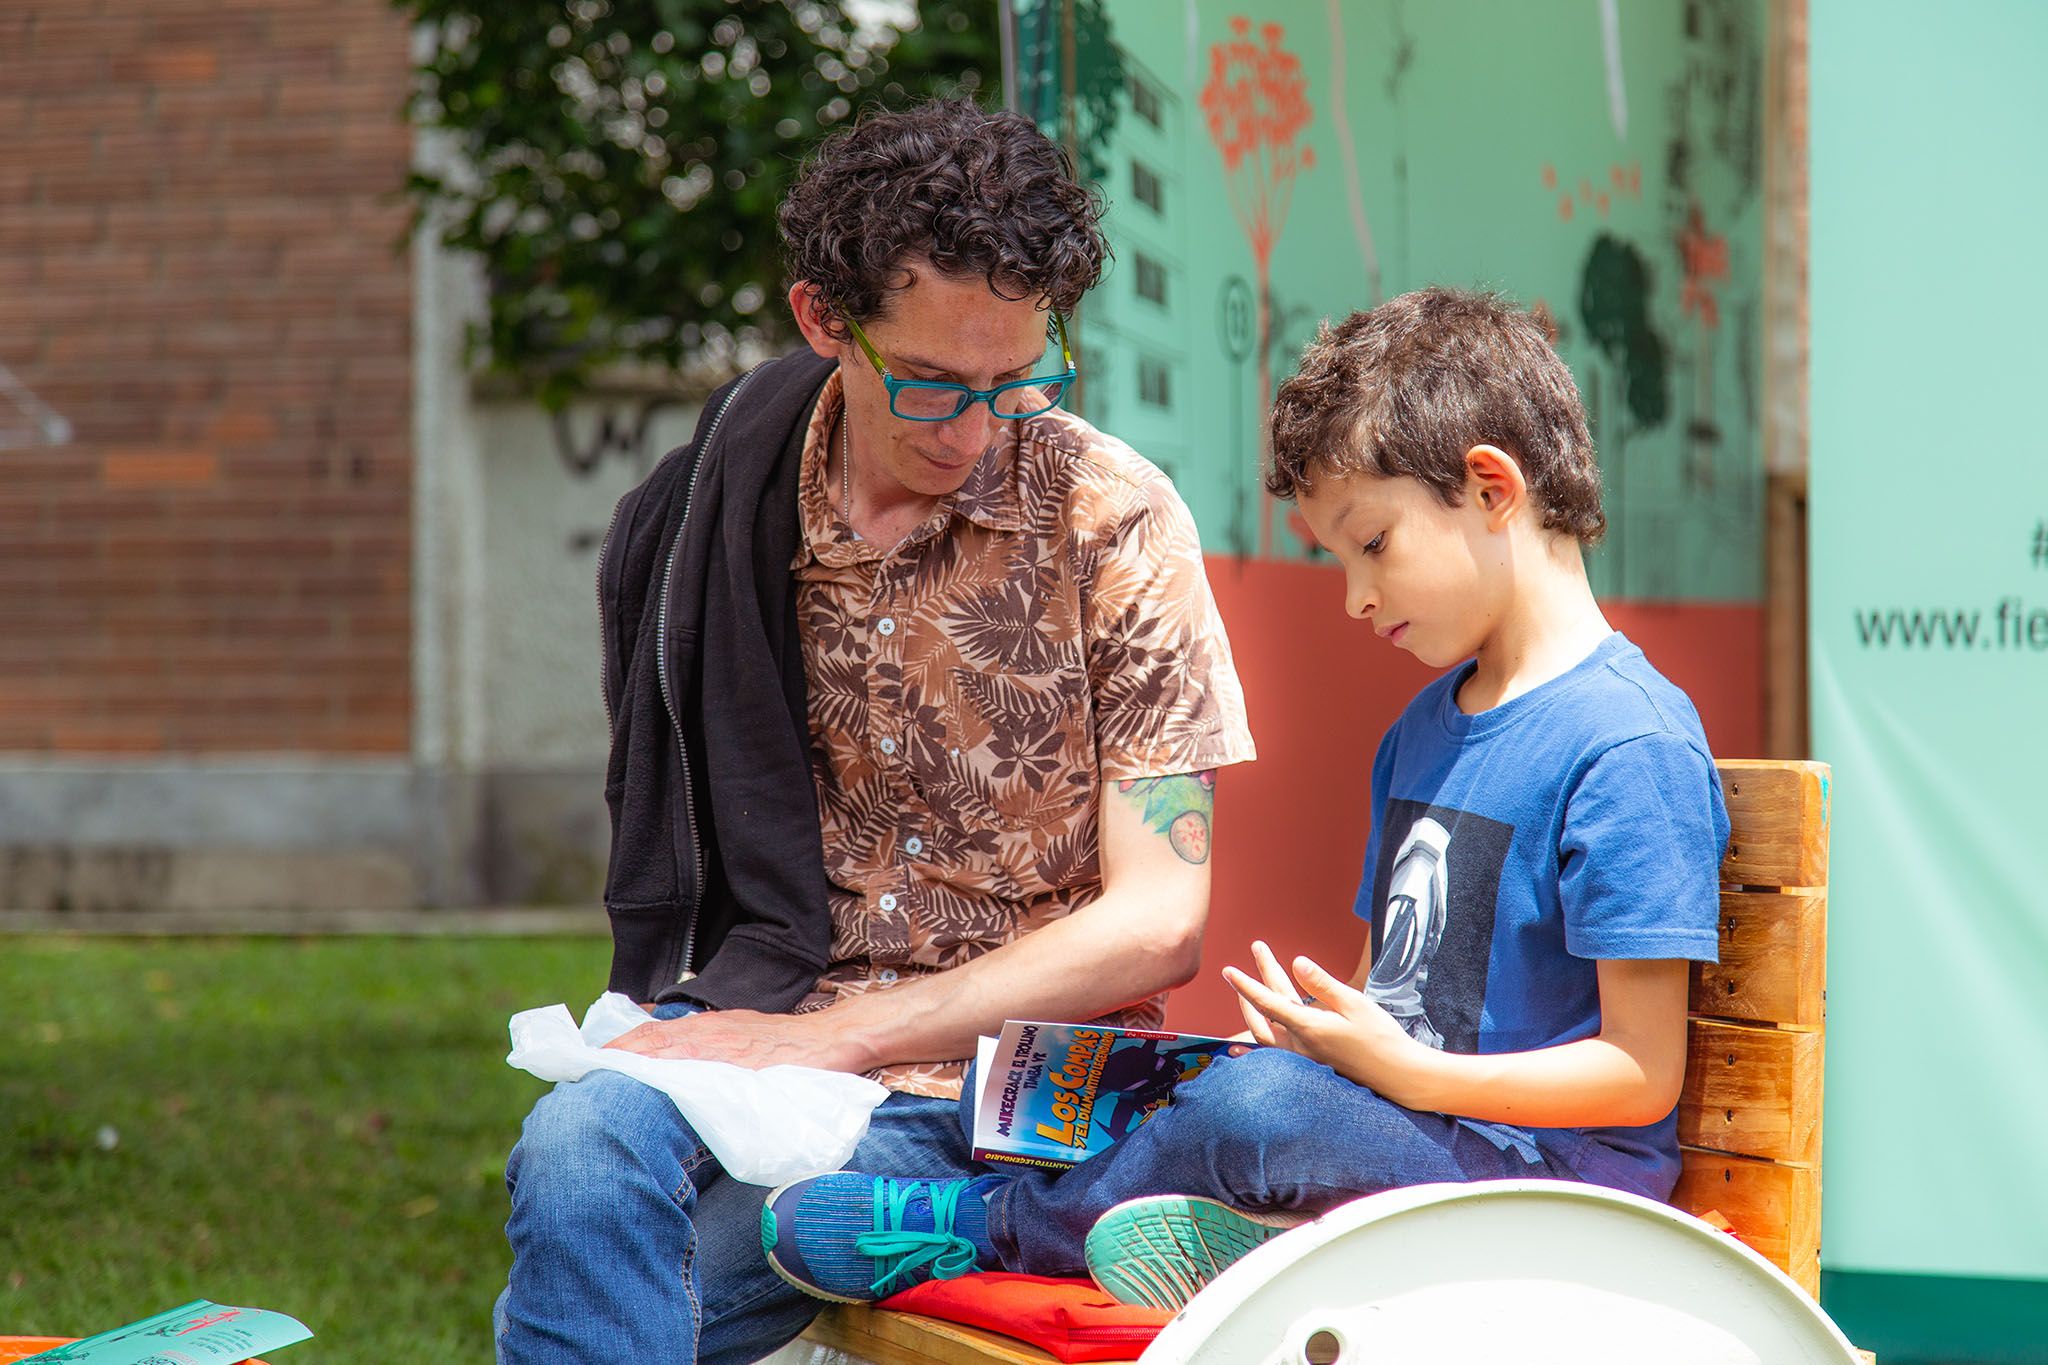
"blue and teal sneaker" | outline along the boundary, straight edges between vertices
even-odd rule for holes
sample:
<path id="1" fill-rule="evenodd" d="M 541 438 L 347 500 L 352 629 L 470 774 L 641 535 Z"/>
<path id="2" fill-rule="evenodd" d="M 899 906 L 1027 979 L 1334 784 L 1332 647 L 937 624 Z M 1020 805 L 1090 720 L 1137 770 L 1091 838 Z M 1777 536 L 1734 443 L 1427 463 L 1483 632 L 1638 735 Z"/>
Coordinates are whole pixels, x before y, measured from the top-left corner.
<path id="1" fill-rule="evenodd" d="M 1150 1196 L 1127 1201 L 1111 1208 L 1098 1219 L 1085 1240 L 1084 1255 L 1088 1270 L 1098 1286 L 1119 1302 L 1178 1311 L 1206 1284 L 1253 1249 L 1290 1228 L 1312 1220 L 1312 1214 L 1292 1212 L 1255 1212 L 1235 1209 L 1212 1199 L 1189 1196 Z"/>
<path id="2" fill-rule="evenodd" d="M 797 1181 L 772 1190 L 762 1212 L 762 1247 L 768 1263 L 781 1278 L 814 1297 L 839 1302 L 872 1302 L 931 1279 L 951 1279 L 982 1269 L 1000 1268 L 987 1231 L 986 1194 L 1001 1177 L 924 1181 L 837 1172 Z"/>

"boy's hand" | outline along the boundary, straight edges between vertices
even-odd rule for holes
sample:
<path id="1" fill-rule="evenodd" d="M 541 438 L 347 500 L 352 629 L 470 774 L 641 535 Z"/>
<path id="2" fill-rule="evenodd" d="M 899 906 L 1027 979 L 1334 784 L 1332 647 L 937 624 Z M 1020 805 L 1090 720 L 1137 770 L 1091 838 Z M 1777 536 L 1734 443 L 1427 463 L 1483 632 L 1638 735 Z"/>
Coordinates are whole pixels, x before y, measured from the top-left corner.
<path id="1" fill-rule="evenodd" d="M 1362 992 L 1341 981 L 1305 955 L 1294 958 L 1292 979 L 1263 941 L 1253 941 L 1253 955 L 1263 981 L 1229 966 L 1223 975 L 1236 992 L 1252 1036 L 1261 1042 L 1286 1048 L 1330 1066 L 1340 1074 L 1399 1102 L 1406 1077 L 1420 1065 L 1426 1065 L 1431 1050 L 1411 1038 L 1391 1016 Z"/>
<path id="2" fill-rule="evenodd" d="M 1247 1024 L 1244 1036 L 1253 1042 L 1299 1051 L 1284 1020 L 1267 1005 L 1281 997 L 1298 1003 L 1300 994 L 1287 979 L 1267 945 L 1256 939 L 1252 945 L 1254 964 L 1264 979 L 1263 985 L 1236 967 L 1227 966 L 1222 970 L 1226 981 L 1237 992 L 1240 1011 Z"/>

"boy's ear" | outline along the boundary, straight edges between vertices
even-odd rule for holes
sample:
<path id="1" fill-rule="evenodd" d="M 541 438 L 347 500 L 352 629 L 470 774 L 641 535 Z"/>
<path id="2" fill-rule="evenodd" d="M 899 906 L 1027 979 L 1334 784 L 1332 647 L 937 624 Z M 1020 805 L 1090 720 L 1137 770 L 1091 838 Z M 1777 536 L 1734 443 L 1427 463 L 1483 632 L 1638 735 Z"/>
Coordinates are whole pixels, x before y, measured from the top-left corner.
<path id="1" fill-rule="evenodd" d="M 1501 529 L 1526 500 L 1528 489 L 1518 461 L 1501 449 L 1488 443 L 1470 447 L 1465 456 L 1467 475 L 1465 494 L 1485 514 L 1490 529 Z"/>

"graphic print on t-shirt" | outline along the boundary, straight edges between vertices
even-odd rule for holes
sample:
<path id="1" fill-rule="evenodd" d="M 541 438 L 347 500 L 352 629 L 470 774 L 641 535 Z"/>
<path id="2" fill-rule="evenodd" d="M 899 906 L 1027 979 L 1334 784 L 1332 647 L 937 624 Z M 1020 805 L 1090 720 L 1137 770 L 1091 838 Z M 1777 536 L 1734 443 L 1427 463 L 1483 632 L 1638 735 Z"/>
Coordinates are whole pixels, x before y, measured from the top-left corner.
<path id="1" fill-rule="evenodd" d="M 1464 811 L 1400 799 L 1388 800 L 1372 899 L 1372 965 L 1366 991 L 1414 1037 L 1430 1046 L 1457 1053 L 1476 1053 L 1489 967 L 1500 879 L 1514 830 L 1510 825 Z"/>

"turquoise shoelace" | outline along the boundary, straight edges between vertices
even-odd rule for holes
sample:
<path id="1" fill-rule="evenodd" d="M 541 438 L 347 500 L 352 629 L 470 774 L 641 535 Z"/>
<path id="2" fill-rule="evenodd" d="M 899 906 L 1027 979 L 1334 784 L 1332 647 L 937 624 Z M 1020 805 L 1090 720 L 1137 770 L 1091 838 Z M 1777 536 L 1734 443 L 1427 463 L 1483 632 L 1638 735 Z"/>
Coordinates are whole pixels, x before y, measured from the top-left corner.
<path id="1" fill-rule="evenodd" d="M 873 1181 L 874 1229 L 856 1236 L 854 1250 L 871 1258 L 883 1272 L 869 1288 L 880 1297 L 885 1285 L 909 1272 L 929 1267 L 930 1278 L 951 1280 L 976 1269 L 976 1250 L 971 1240 L 952 1231 L 963 1182 L 929 1182 L 934 1229 L 930 1231 L 907 1230 L 901 1225 L 911 1199 L 927 1182 L 898 1182 L 879 1176 Z"/>

